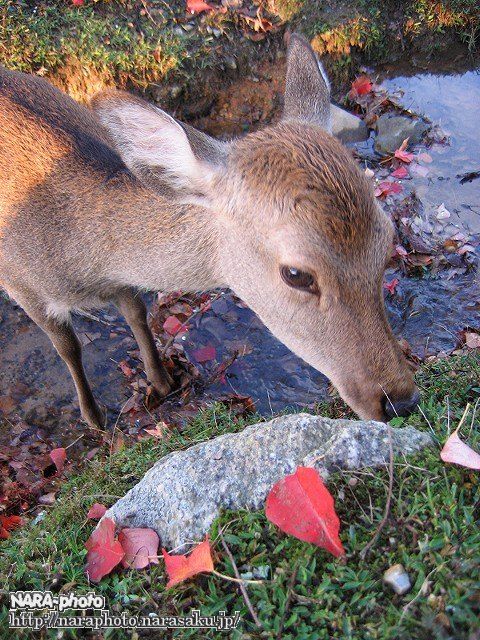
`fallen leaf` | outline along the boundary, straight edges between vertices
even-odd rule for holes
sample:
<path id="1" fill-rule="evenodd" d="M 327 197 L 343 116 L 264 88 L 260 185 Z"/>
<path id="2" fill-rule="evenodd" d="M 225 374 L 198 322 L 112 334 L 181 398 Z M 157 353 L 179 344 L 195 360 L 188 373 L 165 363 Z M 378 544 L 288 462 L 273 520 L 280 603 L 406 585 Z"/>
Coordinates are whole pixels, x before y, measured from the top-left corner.
<path id="1" fill-rule="evenodd" d="M 169 580 L 167 584 L 167 588 L 171 587 L 201 572 L 212 572 L 214 569 L 211 553 L 210 544 L 208 538 L 200 544 L 191 552 L 190 556 L 182 555 L 170 555 L 164 548 L 162 551 Z"/>
<path id="2" fill-rule="evenodd" d="M 169 430 L 168 425 L 164 422 L 159 422 L 155 425 L 155 429 L 144 429 L 145 432 L 154 437 L 160 438 L 161 439 L 165 438 L 165 437 Z"/>
<path id="3" fill-rule="evenodd" d="M 408 253 L 406 249 L 401 245 L 397 245 L 395 248 L 396 253 L 399 255 L 404 257 L 408 255 Z"/>
<path id="4" fill-rule="evenodd" d="M 396 178 L 403 179 L 409 176 L 409 174 L 406 168 L 402 165 L 401 166 L 391 173 L 391 176 Z"/>
<path id="5" fill-rule="evenodd" d="M 374 195 L 377 197 L 389 196 L 388 195 L 401 193 L 403 190 L 403 186 L 397 182 L 389 181 L 383 181 L 375 188 Z"/>
<path id="6" fill-rule="evenodd" d="M 207 362 L 215 359 L 216 355 L 216 351 L 215 347 L 211 346 L 206 346 L 196 350 L 192 352 L 192 354 L 196 361 L 199 363 Z"/>
<path id="7" fill-rule="evenodd" d="M 352 82 L 351 89 L 349 93 L 349 97 L 352 98 L 367 94 L 372 90 L 373 84 L 369 77 L 364 75 L 358 77 Z"/>
<path id="8" fill-rule="evenodd" d="M 125 360 L 121 360 L 118 364 L 119 367 L 124 375 L 128 378 L 129 378 L 133 377 L 134 373 L 134 371 L 128 364 Z"/>
<path id="9" fill-rule="evenodd" d="M 118 539 L 125 553 L 122 562 L 122 566 L 138 569 L 142 569 L 146 567 L 151 563 L 158 564 L 158 557 L 157 553 L 160 540 L 158 535 L 154 530 L 147 528 L 126 528 L 121 530 Z"/>
<path id="10" fill-rule="evenodd" d="M 23 520 L 20 516 L 14 515 L 6 516 L 8 515 L 0 515 L 0 539 L 8 539 L 10 536 L 10 531 L 21 526 L 23 524 Z"/>
<path id="11" fill-rule="evenodd" d="M 465 343 L 468 348 L 473 349 L 480 349 L 480 334 L 473 332 L 465 332 Z"/>
<path id="12" fill-rule="evenodd" d="M 475 253 L 475 247 L 471 246 L 473 245 L 465 244 L 458 250 L 458 254 L 461 255 L 463 255 L 467 253 Z"/>
<path id="13" fill-rule="evenodd" d="M 383 287 L 389 292 L 389 294 L 393 296 L 395 294 L 397 285 L 399 284 L 399 280 L 395 277 L 392 281 L 383 283 Z"/>
<path id="14" fill-rule="evenodd" d="M 84 0 L 72 0 L 72 4 L 75 6 L 82 6 L 84 4 Z"/>
<path id="15" fill-rule="evenodd" d="M 90 508 L 87 514 L 87 519 L 92 519 L 97 520 L 101 519 L 106 512 L 108 508 L 104 505 L 100 503 L 94 503 Z"/>
<path id="16" fill-rule="evenodd" d="M 409 138 L 406 138 L 402 143 L 400 147 L 394 152 L 394 157 L 405 163 L 410 163 L 413 159 L 414 156 L 413 153 L 408 153 L 406 150 L 408 143 Z"/>
<path id="17" fill-rule="evenodd" d="M 56 496 L 55 492 L 50 492 L 40 496 L 38 499 L 39 504 L 48 505 L 50 505 L 49 506 L 54 504 L 56 500 Z"/>
<path id="18" fill-rule="evenodd" d="M 186 6 L 188 11 L 193 14 L 198 13 L 205 11 L 210 11 L 215 8 L 206 3 L 202 0 L 187 0 Z"/>
<path id="19" fill-rule="evenodd" d="M 100 581 L 103 577 L 111 572 L 122 560 L 125 554 L 121 544 L 115 537 L 115 523 L 110 518 L 104 518 L 93 532 L 85 545 L 88 550 L 86 568 L 86 573 L 89 579 L 94 582 Z"/>
<path id="20" fill-rule="evenodd" d="M 315 468 L 305 467 L 298 467 L 294 474 L 286 476 L 274 485 L 267 498 L 266 505 L 266 516 L 270 521 L 278 526 L 281 530 L 302 540 L 324 548 L 337 557 L 345 554 L 342 544 L 338 536 L 340 524 L 339 519 L 334 509 L 334 501 Z"/>
<path id="21" fill-rule="evenodd" d="M 429 153 L 424 152 L 419 154 L 418 153 L 417 159 L 419 162 L 430 163 L 431 163 L 433 159 L 432 158 Z"/>
<path id="22" fill-rule="evenodd" d="M 61 474 L 64 468 L 66 457 L 66 452 L 65 448 L 56 448 L 49 453 L 50 457 L 53 462 L 54 463 L 58 473 Z"/>
<path id="23" fill-rule="evenodd" d="M 180 335 L 186 332 L 187 328 L 180 322 L 176 316 L 172 315 L 167 317 L 163 324 L 163 329 L 168 333 L 173 336 L 180 334 Z"/>
<path id="24" fill-rule="evenodd" d="M 446 441 L 441 451 L 440 456 L 442 461 L 456 464 L 473 469 L 480 470 L 480 454 L 476 452 L 460 439 L 458 435 L 458 430 L 455 430 Z"/>

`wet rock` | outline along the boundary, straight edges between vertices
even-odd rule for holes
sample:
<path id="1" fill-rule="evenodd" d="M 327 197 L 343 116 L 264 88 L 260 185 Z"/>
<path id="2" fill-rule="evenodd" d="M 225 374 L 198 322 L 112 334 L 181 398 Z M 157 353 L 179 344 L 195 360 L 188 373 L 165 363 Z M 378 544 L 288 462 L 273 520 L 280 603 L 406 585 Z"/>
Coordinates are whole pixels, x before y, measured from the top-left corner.
<path id="1" fill-rule="evenodd" d="M 379 117 L 377 121 L 377 135 L 375 141 L 375 150 L 382 155 L 389 155 L 394 153 L 394 151 L 400 147 L 404 139 L 409 138 L 409 144 L 415 144 L 419 143 L 423 134 L 428 130 L 428 125 L 422 120 L 416 120 L 406 116 L 400 116 L 387 113 Z"/>
<path id="2" fill-rule="evenodd" d="M 308 414 L 285 415 L 265 423 L 257 423 L 236 434 L 226 434 L 184 450 L 171 453 L 159 460 L 137 485 L 106 512 L 105 517 L 113 518 L 119 527 L 150 527 L 158 533 L 164 546 L 171 548 L 202 539 L 221 509 L 261 508 L 270 489 L 277 480 L 293 472 L 300 465 L 315 466 L 325 479 L 330 472 L 339 469 L 354 469 L 385 464 L 389 456 L 388 427 L 382 423 L 371 421 L 333 420 Z M 395 453 L 408 454 L 432 444 L 431 437 L 408 426 L 402 429 L 392 429 L 392 440 Z"/>
<path id="3" fill-rule="evenodd" d="M 332 129 L 332 133 L 344 143 L 360 142 L 366 140 L 369 135 L 368 130 L 363 120 L 339 107 L 332 104 L 331 107 Z"/>

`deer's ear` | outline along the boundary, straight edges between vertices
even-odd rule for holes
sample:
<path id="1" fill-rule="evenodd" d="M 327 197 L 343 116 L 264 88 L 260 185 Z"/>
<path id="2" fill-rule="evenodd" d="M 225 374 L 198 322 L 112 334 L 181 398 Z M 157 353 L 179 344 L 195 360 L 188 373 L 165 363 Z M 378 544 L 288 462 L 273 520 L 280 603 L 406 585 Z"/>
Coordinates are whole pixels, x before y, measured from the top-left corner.
<path id="1" fill-rule="evenodd" d="M 287 57 L 287 73 L 283 119 L 315 123 L 328 131 L 331 131 L 330 104 L 330 85 L 324 69 L 308 41 L 298 34 L 291 34 Z"/>
<path id="2" fill-rule="evenodd" d="M 91 106 L 107 132 L 110 142 L 118 152 L 129 169 L 143 182 L 155 189 L 162 191 L 176 192 L 180 200 L 189 201 L 197 201 L 208 197 L 209 188 L 214 177 L 226 161 L 227 146 L 188 126 L 180 123 L 163 111 L 127 93 L 116 91 L 107 91 L 99 94 L 92 99 Z"/>

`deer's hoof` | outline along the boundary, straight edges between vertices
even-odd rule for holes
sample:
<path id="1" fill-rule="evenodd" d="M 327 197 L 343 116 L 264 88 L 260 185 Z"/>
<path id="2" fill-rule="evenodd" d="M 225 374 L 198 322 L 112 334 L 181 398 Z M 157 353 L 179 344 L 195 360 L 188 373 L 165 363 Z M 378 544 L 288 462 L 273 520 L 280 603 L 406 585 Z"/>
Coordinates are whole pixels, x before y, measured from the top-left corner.
<path id="1" fill-rule="evenodd" d="M 81 414 L 83 419 L 90 427 L 103 429 L 106 425 L 106 412 L 102 410 L 99 406 L 95 404 L 95 405 L 87 408 L 81 407 Z"/>
<path id="2" fill-rule="evenodd" d="M 168 375 L 169 380 L 161 380 L 151 381 L 154 388 L 159 398 L 159 399 L 163 399 L 171 393 L 173 386 L 173 380 Z"/>

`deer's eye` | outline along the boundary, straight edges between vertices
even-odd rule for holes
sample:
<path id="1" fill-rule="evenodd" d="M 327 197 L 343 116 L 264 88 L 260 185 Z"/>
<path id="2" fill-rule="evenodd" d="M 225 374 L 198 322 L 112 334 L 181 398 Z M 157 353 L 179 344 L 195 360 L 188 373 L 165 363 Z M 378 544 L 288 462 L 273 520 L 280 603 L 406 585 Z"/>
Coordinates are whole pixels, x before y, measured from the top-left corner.
<path id="1" fill-rule="evenodd" d="M 317 288 L 316 281 L 313 275 L 309 273 L 293 267 L 285 266 L 281 266 L 280 271 L 282 278 L 286 284 L 293 288 L 302 290 L 314 293 L 317 292 Z"/>

